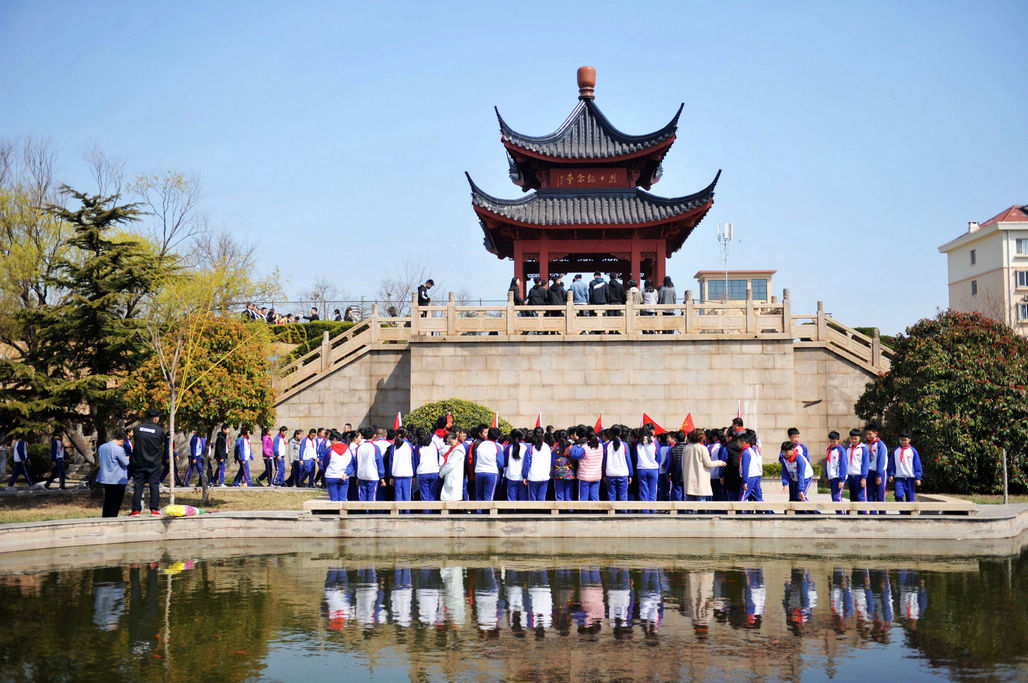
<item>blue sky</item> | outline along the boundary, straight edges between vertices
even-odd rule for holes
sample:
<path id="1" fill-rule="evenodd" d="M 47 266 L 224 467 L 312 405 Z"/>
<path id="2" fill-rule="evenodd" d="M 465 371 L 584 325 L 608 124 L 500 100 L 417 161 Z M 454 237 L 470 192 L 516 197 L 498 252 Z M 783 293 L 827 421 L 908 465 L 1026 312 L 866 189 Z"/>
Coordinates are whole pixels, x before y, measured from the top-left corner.
<path id="1" fill-rule="evenodd" d="M 210 221 L 260 245 L 261 268 L 280 267 L 287 292 L 300 292 L 318 276 L 329 276 L 350 296 L 373 295 L 377 282 L 407 259 L 423 259 L 442 292 L 461 289 L 487 299 L 502 299 L 514 266 L 485 252 L 463 172 L 495 196 L 514 197 L 493 106 L 520 132 L 543 135 L 555 129 L 577 104 L 576 68 L 586 63 L 598 68 L 596 102 L 614 124 L 627 133 L 647 133 L 665 124 L 683 101 L 686 106 L 656 194 L 679 197 L 702 188 L 723 168 L 714 207 L 667 267 L 679 290 L 695 287 L 694 272 L 721 267 L 714 224 L 728 219 L 736 228 L 729 268 L 777 268 L 774 289 L 791 288 L 794 313 L 813 312 L 819 298 L 840 321 L 895 332 L 946 305 L 946 261 L 935 249 L 964 231 L 968 220 L 984 220 L 1013 204 L 1028 202 L 1028 98 L 1024 75 L 1028 57 L 1028 2 L 589 2 L 505 3 L 39 2 L 7 0 L 0 5 L 0 137 L 50 137 L 60 152 L 59 175 L 75 187 L 91 186 L 80 155 L 91 142 L 126 161 L 129 172 L 183 171 L 200 177 Z"/>

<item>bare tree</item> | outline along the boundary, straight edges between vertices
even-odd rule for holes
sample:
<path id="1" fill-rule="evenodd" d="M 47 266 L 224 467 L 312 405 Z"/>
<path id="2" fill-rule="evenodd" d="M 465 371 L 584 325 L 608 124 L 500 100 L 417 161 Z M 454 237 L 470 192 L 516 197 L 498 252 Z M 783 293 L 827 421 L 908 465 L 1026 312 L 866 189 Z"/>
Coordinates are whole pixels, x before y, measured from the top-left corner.
<path id="1" fill-rule="evenodd" d="M 329 303 L 341 300 L 347 298 L 334 281 L 327 276 L 321 275 L 316 278 L 312 286 L 300 294 L 301 301 L 310 301 L 319 311 L 322 319 L 330 319 Z"/>
<path id="2" fill-rule="evenodd" d="M 225 230 L 218 232 L 203 230 L 195 235 L 193 247 L 185 259 L 189 267 L 201 272 L 209 273 L 230 271 L 230 277 L 219 279 L 219 285 L 213 296 L 212 310 L 225 311 L 250 301 L 263 301 L 272 300 L 281 294 L 277 270 L 263 277 L 257 275 L 256 256 L 256 245 L 237 239 Z"/>
<path id="3" fill-rule="evenodd" d="M 153 219 L 147 226 L 151 236 L 158 247 L 159 257 L 162 261 L 179 247 L 202 232 L 206 226 L 206 218 L 199 213 L 198 206 L 201 195 L 199 180 L 195 177 L 169 171 L 162 175 L 139 175 L 129 188 L 136 195 Z"/>
<path id="4" fill-rule="evenodd" d="M 94 140 L 81 156 L 87 165 L 97 187 L 97 193 L 104 196 L 121 195 L 125 188 L 125 160 L 119 157 L 108 156 Z"/>
<path id="5" fill-rule="evenodd" d="M 422 261 L 414 261 L 408 258 L 394 276 L 383 278 L 379 283 L 377 291 L 377 299 L 387 302 L 386 307 L 396 307 L 396 315 L 401 316 L 409 315 L 412 296 L 420 285 L 424 283 L 427 278 L 427 268 Z"/>

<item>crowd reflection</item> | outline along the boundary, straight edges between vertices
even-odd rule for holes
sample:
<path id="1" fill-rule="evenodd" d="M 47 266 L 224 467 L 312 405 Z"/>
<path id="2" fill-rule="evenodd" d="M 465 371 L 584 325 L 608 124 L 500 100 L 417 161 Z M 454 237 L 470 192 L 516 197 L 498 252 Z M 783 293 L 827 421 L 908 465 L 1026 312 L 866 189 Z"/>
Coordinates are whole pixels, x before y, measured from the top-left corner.
<path id="1" fill-rule="evenodd" d="M 326 575 L 322 614 L 332 631 L 351 625 L 364 629 L 389 624 L 405 629 L 417 626 L 443 629 L 475 627 L 482 638 L 494 638 L 506 630 L 516 637 L 577 633 L 587 637 L 607 632 L 618 640 L 631 639 L 637 630 L 648 641 L 659 637 L 666 604 L 677 610 L 689 623 L 696 639 L 707 639 L 714 624 L 742 630 L 761 630 L 768 598 L 763 569 L 755 567 L 697 571 L 656 568 L 599 567 L 587 565 L 574 568 L 466 567 L 420 568 L 402 567 L 384 571 L 371 568 L 332 567 Z M 916 571 L 837 567 L 825 578 L 829 598 L 819 613 L 817 581 L 810 569 L 796 567 L 784 584 L 783 613 L 790 632 L 802 637 L 816 625 L 843 633 L 853 629 L 861 638 L 887 643 L 892 623 L 913 631 L 928 605 L 925 584 Z"/>

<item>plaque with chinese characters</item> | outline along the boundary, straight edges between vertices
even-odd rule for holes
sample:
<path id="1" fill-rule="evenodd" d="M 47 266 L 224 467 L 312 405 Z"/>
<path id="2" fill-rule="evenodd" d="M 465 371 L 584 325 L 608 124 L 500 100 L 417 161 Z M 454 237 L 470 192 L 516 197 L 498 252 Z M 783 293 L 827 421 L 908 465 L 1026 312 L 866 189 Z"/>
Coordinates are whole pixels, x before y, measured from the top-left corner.
<path id="1" fill-rule="evenodd" d="M 630 187 L 627 170 L 622 168 L 593 168 L 571 169 L 566 168 L 560 169 L 549 169 L 549 188 L 562 189 Z"/>

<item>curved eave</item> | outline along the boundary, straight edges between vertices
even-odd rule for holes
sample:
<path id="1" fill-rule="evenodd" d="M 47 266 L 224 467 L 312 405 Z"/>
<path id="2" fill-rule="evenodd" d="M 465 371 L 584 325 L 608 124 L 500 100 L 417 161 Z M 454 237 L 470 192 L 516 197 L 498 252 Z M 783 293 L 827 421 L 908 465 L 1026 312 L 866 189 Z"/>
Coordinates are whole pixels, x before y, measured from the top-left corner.
<path id="1" fill-rule="evenodd" d="M 494 222 L 513 226 L 536 229 L 544 229 L 554 227 L 573 227 L 577 229 L 608 229 L 612 227 L 642 228 L 670 224 L 698 214 L 705 215 L 713 203 L 714 190 L 721 174 L 720 169 L 714 179 L 706 188 L 690 195 L 673 198 L 659 197 L 637 189 L 632 196 L 636 198 L 656 205 L 668 207 L 682 207 L 669 215 L 645 221 L 629 222 L 610 221 L 606 222 L 546 223 L 524 220 L 508 216 L 498 210 L 501 207 L 515 207 L 528 205 L 541 200 L 539 192 L 514 200 L 496 198 L 481 190 L 466 172 L 466 176 L 471 187 L 473 207 L 482 220 L 489 219 Z M 542 197 L 548 198 L 560 195 L 553 193 Z"/>
<path id="2" fill-rule="evenodd" d="M 684 102 L 667 125 L 654 132 L 642 135 L 632 135 L 624 133 L 613 126 L 591 99 L 581 101 L 561 126 L 551 134 L 542 136 L 529 136 L 517 132 L 505 122 L 498 110 L 494 107 L 501 130 L 501 140 L 507 149 L 538 159 L 579 163 L 585 163 L 599 161 L 614 161 L 644 156 L 662 148 L 668 148 L 676 137 L 677 124 L 684 108 Z M 596 119 L 604 134 L 612 141 L 625 146 L 639 145 L 640 149 L 620 154 L 591 155 L 571 158 L 561 155 L 548 154 L 534 150 L 532 146 L 546 146 L 560 144 L 583 115 L 584 111 Z"/>

